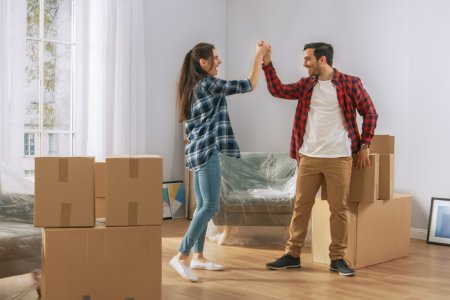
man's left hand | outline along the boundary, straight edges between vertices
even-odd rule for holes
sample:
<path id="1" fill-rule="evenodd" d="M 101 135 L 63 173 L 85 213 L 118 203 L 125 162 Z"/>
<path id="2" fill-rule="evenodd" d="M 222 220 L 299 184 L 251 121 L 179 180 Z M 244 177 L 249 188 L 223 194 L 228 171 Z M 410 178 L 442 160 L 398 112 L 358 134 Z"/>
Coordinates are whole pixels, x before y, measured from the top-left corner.
<path id="1" fill-rule="evenodd" d="M 365 149 L 360 149 L 358 158 L 357 163 L 357 167 L 358 169 L 362 169 L 370 165 L 369 150 L 369 148 Z"/>

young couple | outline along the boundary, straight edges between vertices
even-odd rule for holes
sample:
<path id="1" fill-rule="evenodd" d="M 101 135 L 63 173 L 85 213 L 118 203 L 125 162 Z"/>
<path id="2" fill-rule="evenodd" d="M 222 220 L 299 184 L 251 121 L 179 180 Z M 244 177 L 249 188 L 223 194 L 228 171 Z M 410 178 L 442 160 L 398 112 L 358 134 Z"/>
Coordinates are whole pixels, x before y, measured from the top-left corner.
<path id="1" fill-rule="evenodd" d="M 226 96 L 253 91 L 256 87 L 262 66 L 270 93 L 275 97 L 298 101 L 294 120 L 291 143 L 290 156 L 298 161 L 296 196 L 290 228 L 290 236 L 285 248 L 285 254 L 273 262 L 265 264 L 268 269 L 301 268 L 300 256 L 316 194 L 324 179 L 326 182 L 331 213 L 330 226 L 332 241 L 330 245 L 330 270 L 343 275 L 354 275 L 354 271 L 347 264 L 344 259 L 347 242 L 347 230 L 346 201 L 348 197 L 353 153 L 358 153 L 357 166 L 364 169 L 369 163 L 369 147 L 376 126 L 377 112 L 359 78 L 341 73 L 332 67 L 334 48 L 328 43 L 311 43 L 304 46 L 304 64 L 309 76 L 291 84 L 281 84 L 271 61 L 271 45 L 261 41 L 256 44 L 255 58 L 248 78 L 244 80 L 224 80 L 216 78 L 221 61 L 214 45 L 200 42 L 186 54 L 182 66 L 177 89 L 177 102 L 180 122 L 185 122 L 185 130 L 188 141 L 185 150 L 187 165 L 194 173 L 194 187 L 197 203 L 196 212 L 176 254 L 169 263 L 183 278 L 192 281 L 199 281 L 192 269 L 213 270 L 223 270 L 223 266 L 207 260 L 204 255 L 205 237 L 208 223 L 219 209 L 221 177 L 219 154 L 240 158 L 240 151 L 234 136 L 227 109 Z M 363 118 L 362 133 L 359 132 L 356 120 L 356 110 Z M 190 261 L 191 250 L 194 255 Z"/>

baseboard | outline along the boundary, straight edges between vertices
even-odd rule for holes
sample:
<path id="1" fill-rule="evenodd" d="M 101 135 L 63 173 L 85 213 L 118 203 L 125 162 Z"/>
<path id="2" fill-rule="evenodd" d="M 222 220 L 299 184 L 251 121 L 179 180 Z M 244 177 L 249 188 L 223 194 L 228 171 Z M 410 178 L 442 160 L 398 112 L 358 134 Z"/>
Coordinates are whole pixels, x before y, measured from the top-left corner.
<path id="1" fill-rule="evenodd" d="M 426 229 L 412 228 L 411 227 L 410 233 L 410 237 L 414 239 L 426 240 L 427 238 L 427 231 Z"/>

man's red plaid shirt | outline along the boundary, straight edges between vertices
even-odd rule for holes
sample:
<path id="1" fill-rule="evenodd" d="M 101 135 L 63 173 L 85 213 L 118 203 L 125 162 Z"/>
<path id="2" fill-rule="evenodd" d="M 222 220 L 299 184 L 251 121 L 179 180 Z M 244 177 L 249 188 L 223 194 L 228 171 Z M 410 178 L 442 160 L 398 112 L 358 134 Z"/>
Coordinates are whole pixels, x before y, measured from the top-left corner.
<path id="1" fill-rule="evenodd" d="M 372 102 L 370 97 L 364 88 L 360 79 L 356 77 L 344 74 L 335 69 L 332 81 L 336 88 L 338 101 L 345 121 L 345 125 L 351 142 L 351 147 L 352 153 L 358 153 L 361 144 L 365 144 L 370 145 L 376 126 L 378 115 Z M 295 159 L 299 160 L 299 150 L 302 145 L 310 106 L 313 89 L 318 79 L 314 77 L 301 78 L 298 82 L 287 84 L 282 84 L 271 62 L 267 66 L 263 66 L 269 92 L 275 97 L 292 100 L 298 100 L 293 126 L 290 152 L 290 156 Z M 356 119 L 356 110 L 363 117 L 362 134 L 360 135 Z"/>

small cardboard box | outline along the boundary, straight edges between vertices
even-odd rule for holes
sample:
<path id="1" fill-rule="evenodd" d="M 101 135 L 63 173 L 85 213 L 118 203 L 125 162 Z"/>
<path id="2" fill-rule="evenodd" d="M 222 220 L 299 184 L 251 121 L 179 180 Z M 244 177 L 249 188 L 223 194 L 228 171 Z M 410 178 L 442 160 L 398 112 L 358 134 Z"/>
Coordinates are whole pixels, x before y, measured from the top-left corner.
<path id="1" fill-rule="evenodd" d="M 43 230 L 42 253 L 42 287 L 43 299 L 49 300 L 112 299 L 161 299 L 162 279 L 162 270 L 161 257 L 162 253 L 161 236 L 161 226 L 137 226 L 135 227 L 123 227 L 67 228 L 47 228 Z"/>
<path id="2" fill-rule="evenodd" d="M 96 162 L 95 165 L 95 218 L 106 218 L 106 207 L 107 203 L 106 198 L 106 162 Z"/>
<path id="3" fill-rule="evenodd" d="M 370 153 L 389 154 L 395 154 L 395 137 L 390 135 L 374 135 L 371 143 L 369 147 L 370 151 Z"/>
<path id="4" fill-rule="evenodd" d="M 107 203 L 106 198 L 97 198 L 96 196 L 95 201 L 95 218 L 106 218 Z"/>
<path id="5" fill-rule="evenodd" d="M 95 162 L 95 197 L 98 198 L 106 198 L 106 187 L 107 183 L 106 180 L 106 162 Z"/>
<path id="6" fill-rule="evenodd" d="M 106 158 L 107 185 L 106 192 L 107 205 L 106 210 L 106 226 L 130 226 L 153 225 L 161 225 L 163 217 L 162 194 L 162 168 L 163 164 L 161 156 L 151 155 L 147 156 Z"/>
<path id="7" fill-rule="evenodd" d="M 193 172 L 188 169 L 185 169 L 185 198 L 187 201 L 186 210 L 186 215 L 188 219 L 192 219 L 193 218 L 193 214 L 196 208 L 196 198 L 194 188 L 194 179 Z"/>
<path id="8" fill-rule="evenodd" d="M 370 146 L 370 153 L 380 153 L 380 164 L 379 171 L 380 175 L 379 182 L 379 199 L 384 200 L 388 200 L 393 197 L 394 185 L 395 146 L 395 137 L 388 135 L 374 135 L 372 142 Z"/>
<path id="9" fill-rule="evenodd" d="M 35 227 L 94 227 L 94 157 L 35 157 L 35 200 L 34 223 Z"/>
<path id="10" fill-rule="evenodd" d="M 348 202 L 367 202 L 371 203 L 378 199 L 379 166 L 379 154 L 369 154 L 370 161 L 370 165 L 363 169 L 359 169 L 355 166 L 359 155 L 353 155 L 353 165 L 350 184 L 349 197 Z M 325 181 L 324 181 L 321 188 L 321 197 L 323 200 L 327 200 L 327 189 Z"/>
<path id="11" fill-rule="evenodd" d="M 355 202 L 353 203 L 365 202 L 372 203 L 378 199 L 379 170 L 379 154 L 370 154 L 370 165 L 363 169 L 359 169 L 356 167 L 356 163 L 358 156 L 353 156 L 353 166 L 350 184 L 350 189 L 348 202 Z"/>
<path id="12" fill-rule="evenodd" d="M 359 268 L 384 262 L 398 258 L 410 255 L 410 233 L 411 211 L 412 196 L 408 194 L 395 194 L 391 200 L 385 201 L 380 200 L 373 203 L 349 203 L 348 215 L 348 245 L 345 258 L 349 261 L 352 268 Z M 312 217 L 312 247 L 313 261 L 321 263 L 329 263 L 329 256 L 328 247 L 331 242 L 329 217 L 330 217 L 328 202 L 316 197 L 316 202 L 313 208 Z"/>

